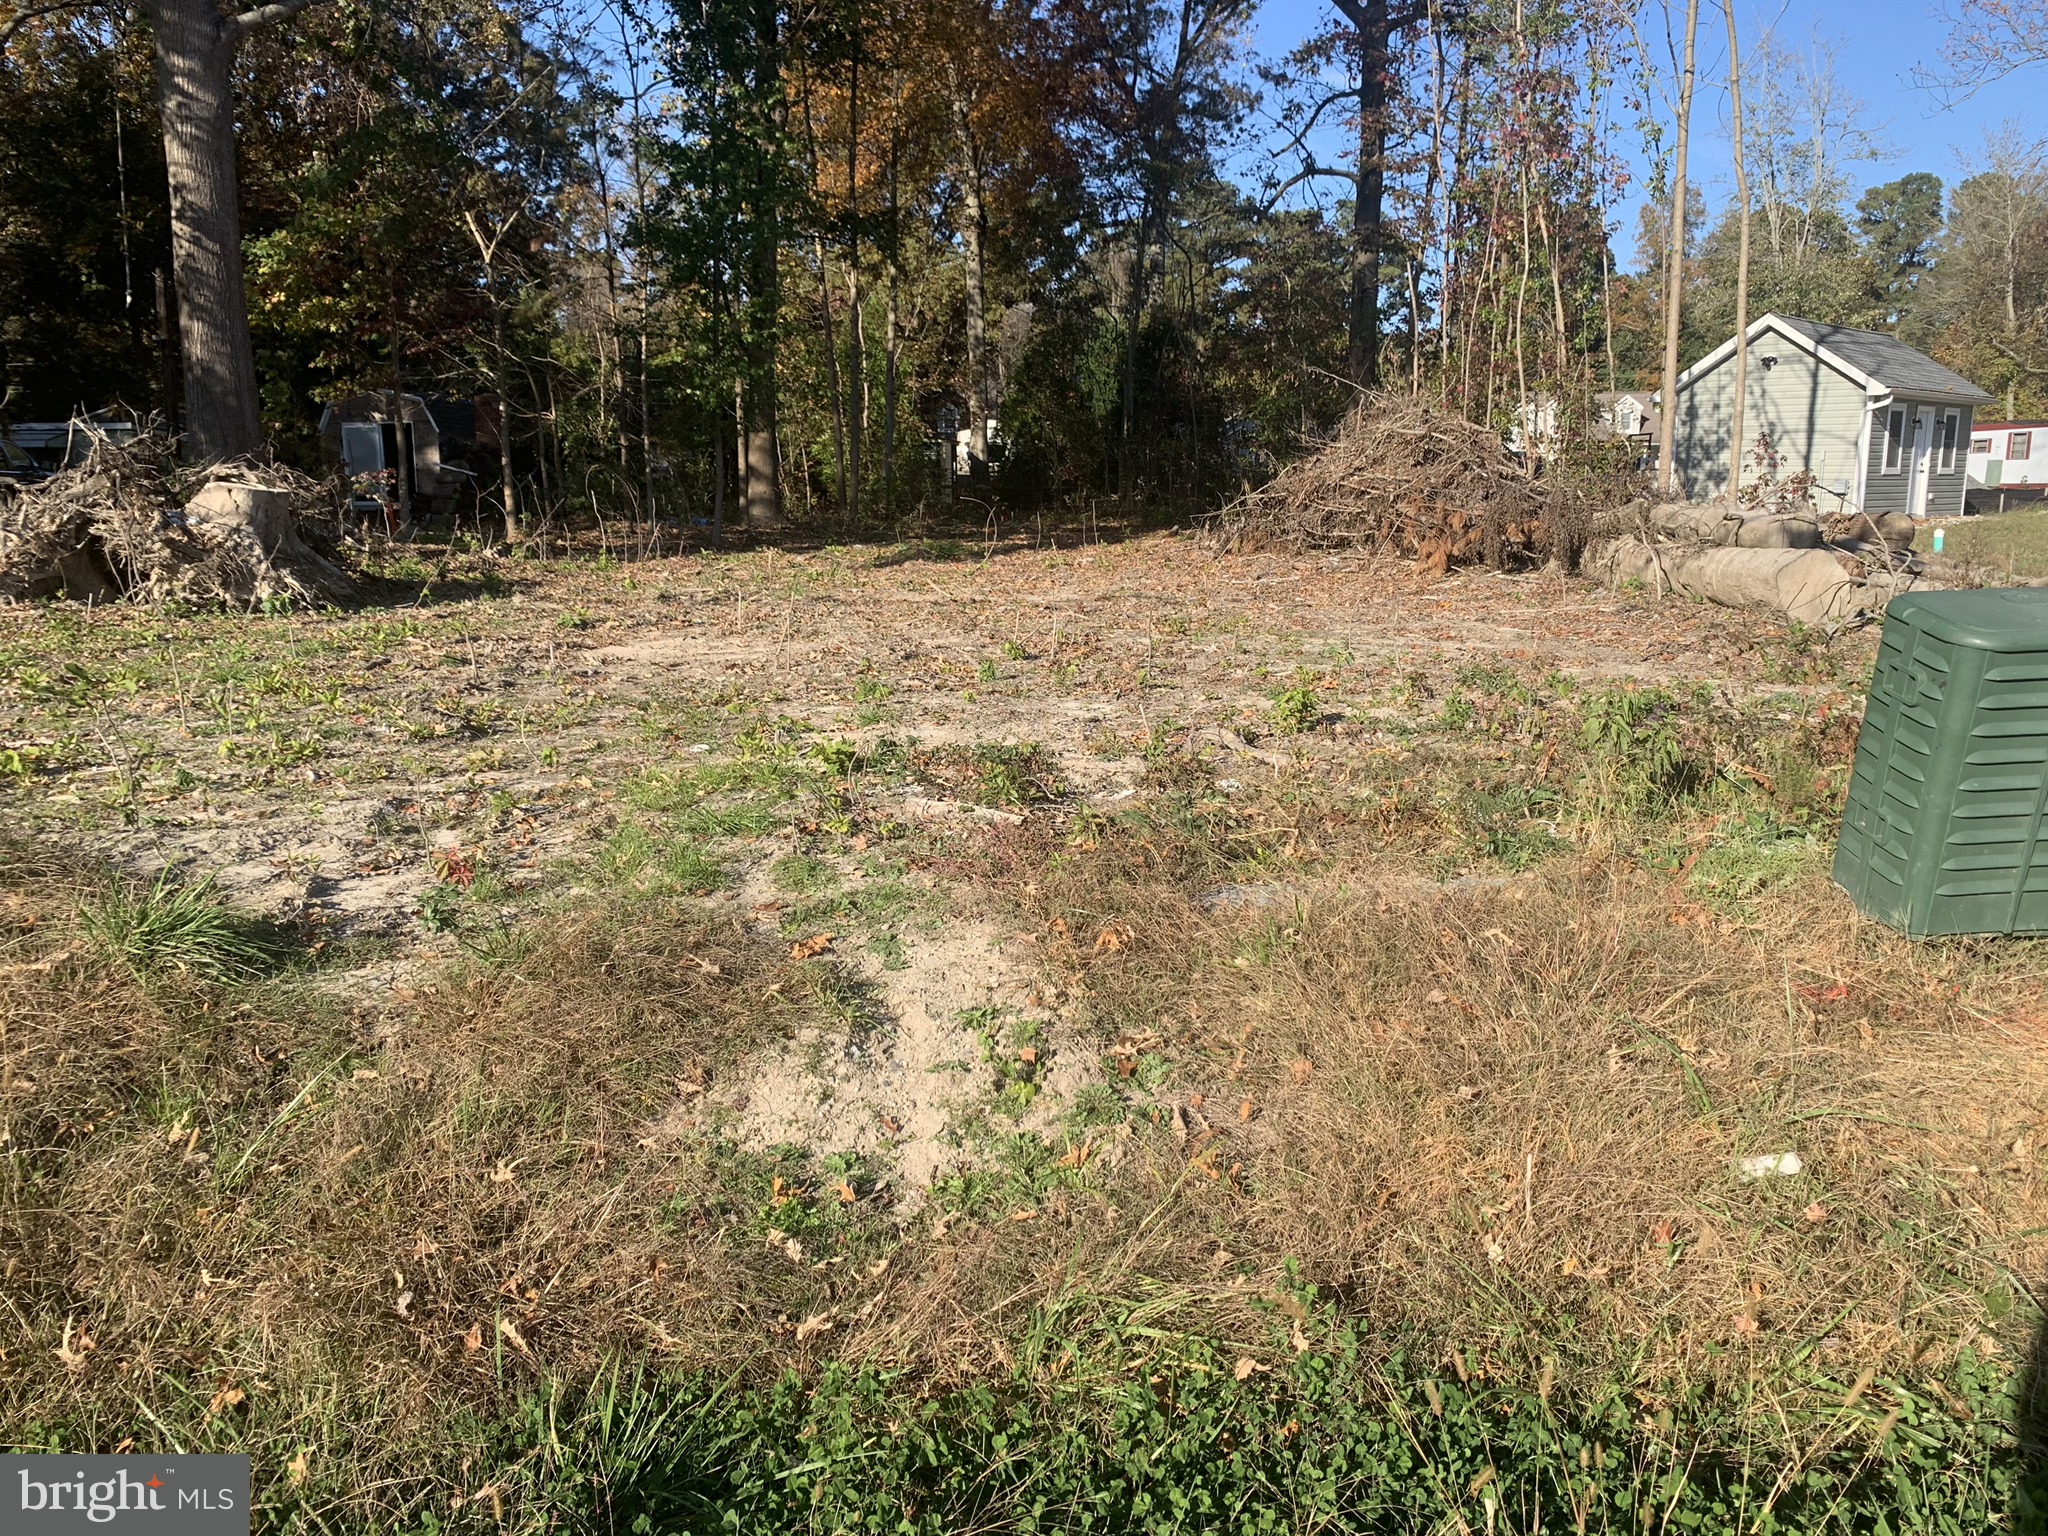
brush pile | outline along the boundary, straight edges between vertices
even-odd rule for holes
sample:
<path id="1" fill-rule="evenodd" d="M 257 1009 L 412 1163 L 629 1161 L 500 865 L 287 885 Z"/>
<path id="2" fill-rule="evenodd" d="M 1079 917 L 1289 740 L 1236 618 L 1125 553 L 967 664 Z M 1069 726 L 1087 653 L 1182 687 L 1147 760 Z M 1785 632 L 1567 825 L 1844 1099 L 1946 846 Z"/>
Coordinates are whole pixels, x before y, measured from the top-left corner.
<path id="1" fill-rule="evenodd" d="M 1543 478 L 1510 455 L 1499 432 L 1408 396 L 1374 395 L 1363 398 L 1326 448 L 1287 467 L 1272 481 L 1218 513 L 1213 538 L 1228 551 L 1258 548 L 1347 549 L 1408 556 L 1440 573 L 1454 565 L 1482 561 L 1494 569 L 1552 559 L 1570 568 L 1588 536 L 1602 530 L 1604 504 L 1584 490 Z"/>
<path id="2" fill-rule="evenodd" d="M 77 600 L 218 603 L 248 608 L 279 599 L 315 602 L 344 597 L 353 587 L 349 575 L 305 538 L 325 524 L 338 527 L 332 491 L 296 471 L 243 461 L 180 473 L 164 440 L 147 436 L 122 444 L 96 437 L 84 462 L 0 501 L 0 601 L 30 601 L 61 594 Z"/>

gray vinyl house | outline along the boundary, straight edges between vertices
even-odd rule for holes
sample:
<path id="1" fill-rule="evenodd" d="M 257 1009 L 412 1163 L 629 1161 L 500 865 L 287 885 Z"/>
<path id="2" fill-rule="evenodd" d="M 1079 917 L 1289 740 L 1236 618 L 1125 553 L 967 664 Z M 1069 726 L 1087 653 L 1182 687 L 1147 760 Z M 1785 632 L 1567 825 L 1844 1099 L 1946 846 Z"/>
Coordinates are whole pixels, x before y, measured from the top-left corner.
<path id="1" fill-rule="evenodd" d="M 1815 476 L 1812 498 L 1818 511 L 1907 512 L 1918 517 L 1962 514 L 1973 411 L 1993 397 L 1893 335 L 1767 313 L 1749 324 L 1742 479 L 1746 485 L 1760 475 L 1752 453 L 1759 434 L 1768 432 L 1778 457 L 1780 479 L 1804 468 Z M 1733 337 L 1681 374 L 1675 384 L 1674 461 L 1688 499 L 1705 500 L 1728 490 L 1735 342 Z"/>

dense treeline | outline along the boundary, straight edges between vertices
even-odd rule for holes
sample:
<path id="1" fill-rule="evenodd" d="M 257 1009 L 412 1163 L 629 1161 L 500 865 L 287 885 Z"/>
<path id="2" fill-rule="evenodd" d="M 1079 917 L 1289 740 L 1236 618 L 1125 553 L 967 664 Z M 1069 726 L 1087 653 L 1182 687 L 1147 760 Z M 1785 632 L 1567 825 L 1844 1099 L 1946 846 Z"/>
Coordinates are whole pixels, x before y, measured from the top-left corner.
<path id="1" fill-rule="evenodd" d="M 242 247 L 264 436 L 280 456 L 317 466 L 319 405 L 362 389 L 496 395 L 504 401 L 510 483 L 484 464 L 482 508 L 512 536 L 593 514 L 648 530 L 677 522 L 869 527 L 931 502 L 948 480 L 940 424 L 960 424 L 961 500 L 1015 506 L 1092 497 L 1184 510 L 1214 504 L 1327 430 L 1363 384 L 1416 389 L 1507 428 L 1532 398 L 1558 399 L 1567 435 L 1584 432 L 1595 390 L 1654 385 L 1661 348 L 1664 217 L 1654 180 L 1630 277 L 1610 242 L 1635 150 L 1665 175 L 1669 85 L 1607 0 L 1335 0 L 1324 24 L 1278 60 L 1246 47 L 1253 0 L 833 0 L 558 7 L 531 0 L 328 0 L 245 39 L 233 60 Z M 1882 156 L 1821 51 L 1795 56 L 1765 37 L 1748 58 L 1755 241 L 1748 313 L 1772 309 L 1898 331 L 2028 412 L 2048 404 L 2048 154 L 2015 127 L 1987 140 L 1979 167 L 1951 188 L 1922 170 L 1856 189 Z M 177 282 L 149 17 L 31 6 L 10 21 L 0 70 L 0 348 L 7 420 L 46 419 L 114 401 L 158 411 L 178 400 Z M 1689 219 L 1680 353 L 1688 360 L 1725 338 L 1733 316 L 1735 217 Z"/>

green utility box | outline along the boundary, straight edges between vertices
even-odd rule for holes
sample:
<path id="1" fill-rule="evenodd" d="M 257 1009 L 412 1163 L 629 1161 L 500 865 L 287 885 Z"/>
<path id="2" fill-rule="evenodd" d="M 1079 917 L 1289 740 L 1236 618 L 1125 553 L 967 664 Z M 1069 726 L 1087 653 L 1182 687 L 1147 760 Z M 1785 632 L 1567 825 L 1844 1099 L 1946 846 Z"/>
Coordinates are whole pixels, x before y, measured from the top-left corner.
<path id="1" fill-rule="evenodd" d="M 1864 913 L 1916 939 L 1943 934 L 2048 933 L 2048 838 L 2043 837 L 2048 800 L 2048 589 L 1987 589 L 1906 594 L 1890 602 L 1857 747 L 1832 875 Z"/>

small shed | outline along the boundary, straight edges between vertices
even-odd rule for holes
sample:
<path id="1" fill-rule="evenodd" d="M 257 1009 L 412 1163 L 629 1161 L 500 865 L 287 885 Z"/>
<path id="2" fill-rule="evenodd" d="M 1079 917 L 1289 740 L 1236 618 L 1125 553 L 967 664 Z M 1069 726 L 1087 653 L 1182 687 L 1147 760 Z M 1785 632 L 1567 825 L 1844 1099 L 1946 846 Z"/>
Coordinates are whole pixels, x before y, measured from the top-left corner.
<path id="1" fill-rule="evenodd" d="M 1974 410 L 1993 398 L 1933 359 L 1890 334 L 1767 313 L 1749 325 L 1744 414 L 1744 482 L 1759 477 L 1753 449 L 1759 434 L 1769 434 L 1780 479 L 1804 469 L 1814 476 L 1813 499 L 1819 511 L 1907 512 L 1916 517 L 1959 515 L 1963 511 L 1968 448 Z M 1673 426 L 1675 467 L 1687 497 L 1700 501 L 1728 489 L 1735 341 L 1733 337 L 1678 376 Z"/>

